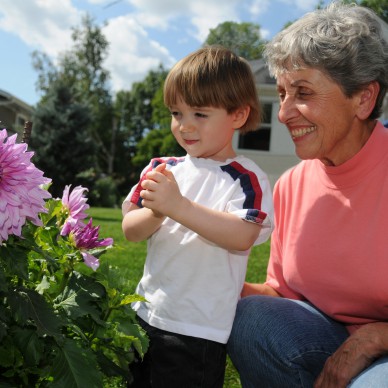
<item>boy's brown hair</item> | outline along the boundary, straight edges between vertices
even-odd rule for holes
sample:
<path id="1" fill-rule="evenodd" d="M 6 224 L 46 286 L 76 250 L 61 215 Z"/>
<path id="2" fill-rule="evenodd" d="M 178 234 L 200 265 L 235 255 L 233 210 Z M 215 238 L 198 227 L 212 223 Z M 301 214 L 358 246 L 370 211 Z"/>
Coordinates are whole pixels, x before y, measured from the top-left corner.
<path id="1" fill-rule="evenodd" d="M 188 106 L 201 108 L 206 106 L 225 109 L 229 114 L 244 106 L 250 106 L 250 113 L 245 123 L 239 130 L 243 133 L 258 129 L 261 119 L 261 111 L 253 74 L 247 61 L 236 55 L 228 49 L 218 46 L 207 46 L 190 54 L 176 63 L 167 76 L 164 86 L 164 102 L 167 107 L 172 107 L 180 96 Z"/>

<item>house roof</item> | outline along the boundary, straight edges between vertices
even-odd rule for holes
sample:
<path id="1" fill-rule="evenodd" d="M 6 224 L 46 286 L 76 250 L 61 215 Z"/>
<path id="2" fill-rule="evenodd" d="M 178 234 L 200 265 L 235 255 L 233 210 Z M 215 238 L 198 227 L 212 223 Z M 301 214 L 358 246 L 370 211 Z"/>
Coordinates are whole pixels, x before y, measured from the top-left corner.
<path id="1" fill-rule="evenodd" d="M 268 68 L 264 60 L 262 59 L 255 59 L 257 60 L 253 60 L 249 61 L 251 68 L 257 82 L 257 83 L 262 84 L 275 84 L 276 82 L 274 78 L 269 74 Z"/>
<path id="2" fill-rule="evenodd" d="M 30 115 L 32 114 L 34 110 L 33 106 L 30 105 L 13 95 L 1 89 L 0 90 L 0 106 L 6 106 L 10 108 L 11 109 L 15 109 L 23 111 L 27 114 Z"/>

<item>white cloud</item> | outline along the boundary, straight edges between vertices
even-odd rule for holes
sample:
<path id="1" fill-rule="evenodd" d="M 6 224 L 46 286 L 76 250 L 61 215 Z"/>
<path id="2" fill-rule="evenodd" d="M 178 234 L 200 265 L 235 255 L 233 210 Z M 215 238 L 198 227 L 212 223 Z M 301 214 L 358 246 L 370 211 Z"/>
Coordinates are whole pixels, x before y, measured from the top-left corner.
<path id="1" fill-rule="evenodd" d="M 158 15 L 162 18 L 167 17 L 169 18 L 175 15 L 181 14 L 185 12 L 189 9 L 189 4 L 193 2 L 193 0 L 189 0 L 185 1 L 179 0 L 127 0 L 131 4 L 141 12 L 153 15 Z"/>
<path id="2" fill-rule="evenodd" d="M 16 0 L 2 0 L 1 16 L 0 21 L 0 28 L 6 31 L 19 36 L 25 43 L 33 48 L 43 51 L 53 58 L 58 54 L 58 52 L 68 48 L 71 42 L 71 36 L 70 27 L 78 24 L 82 14 L 72 6 L 70 0 L 55 1 L 39 0 L 34 1 Z"/>
<path id="3" fill-rule="evenodd" d="M 270 0 L 252 0 L 252 2 L 251 3 L 247 5 L 248 11 L 250 14 L 252 18 L 259 16 L 266 12 L 270 4 Z"/>
<path id="4" fill-rule="evenodd" d="M 152 69 L 156 69 L 161 62 L 168 68 L 176 61 L 169 55 L 167 48 L 162 47 L 158 42 L 150 40 L 147 33 L 143 27 L 139 25 L 138 21 L 134 18 L 130 16 L 124 16 L 111 20 L 107 26 L 103 28 L 103 32 L 110 44 L 109 49 L 109 55 L 106 61 L 106 67 L 111 73 L 111 77 L 112 87 L 114 91 L 130 89 L 132 82 L 141 81 L 148 72 Z"/>
<path id="5" fill-rule="evenodd" d="M 192 15 L 191 20 L 192 25 L 195 27 L 196 31 L 194 35 L 199 42 L 204 42 L 209 33 L 209 29 L 215 27 L 222 22 L 227 21 L 239 21 L 239 16 L 235 8 L 238 4 L 238 0 L 229 0 L 223 1 L 222 8 L 220 5 L 218 0 L 195 0 L 189 2 L 190 9 L 188 14 Z"/>
<path id="6" fill-rule="evenodd" d="M 318 3 L 318 1 L 316 0 L 279 0 L 282 2 L 288 5 L 293 6 L 303 11 L 310 11 L 314 9 Z"/>
<path id="7" fill-rule="evenodd" d="M 121 0 L 109 0 L 111 1 L 103 0 L 87 0 L 88 2 L 88 3 L 92 4 L 96 4 L 101 5 L 99 4 L 107 5 L 112 4 L 116 2 L 123 1 Z M 105 4 L 106 3 L 108 4 Z"/>

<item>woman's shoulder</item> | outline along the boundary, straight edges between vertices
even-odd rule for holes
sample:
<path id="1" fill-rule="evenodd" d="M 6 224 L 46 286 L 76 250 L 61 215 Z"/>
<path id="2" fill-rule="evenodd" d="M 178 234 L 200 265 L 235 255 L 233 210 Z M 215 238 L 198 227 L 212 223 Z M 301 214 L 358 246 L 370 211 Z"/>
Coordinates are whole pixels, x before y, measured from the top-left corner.
<path id="1" fill-rule="evenodd" d="M 311 174 L 318 174 L 317 168 L 317 164 L 319 164 L 319 160 L 302 160 L 297 164 L 291 167 L 283 173 L 275 184 L 276 187 L 285 186 L 291 187 L 297 185 L 301 181 L 306 179 L 310 179 Z"/>
<path id="2" fill-rule="evenodd" d="M 289 180 L 304 174 L 309 170 L 312 168 L 316 168 L 313 166 L 315 165 L 314 160 L 301 160 L 295 165 L 286 170 L 280 177 L 279 180 Z"/>

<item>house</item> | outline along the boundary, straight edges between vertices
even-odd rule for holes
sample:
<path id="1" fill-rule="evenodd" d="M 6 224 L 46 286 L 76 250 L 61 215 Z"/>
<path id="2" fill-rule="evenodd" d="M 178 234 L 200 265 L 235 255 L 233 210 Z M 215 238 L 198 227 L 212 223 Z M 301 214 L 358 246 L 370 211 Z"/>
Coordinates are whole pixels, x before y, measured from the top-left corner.
<path id="1" fill-rule="evenodd" d="M 238 154 L 242 154 L 256 162 L 268 175 L 272 187 L 282 173 L 299 162 L 299 158 L 295 155 L 293 143 L 286 127 L 278 121 L 277 114 L 279 110 L 279 99 L 276 87 L 275 79 L 270 76 L 267 66 L 262 59 L 250 61 L 255 78 L 264 116 L 259 131 L 250 132 L 245 135 L 241 135 L 237 131 L 233 139 L 233 145 Z M 388 121 L 388 94 L 386 96 L 381 119 L 384 122 Z"/>
<path id="2" fill-rule="evenodd" d="M 9 93 L 5 91 L 0 89 L 0 129 L 6 128 L 9 136 L 15 133 L 22 134 L 25 122 L 31 120 L 34 109 L 33 107 Z"/>

